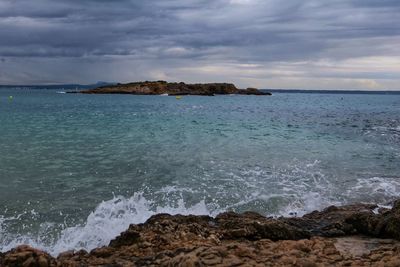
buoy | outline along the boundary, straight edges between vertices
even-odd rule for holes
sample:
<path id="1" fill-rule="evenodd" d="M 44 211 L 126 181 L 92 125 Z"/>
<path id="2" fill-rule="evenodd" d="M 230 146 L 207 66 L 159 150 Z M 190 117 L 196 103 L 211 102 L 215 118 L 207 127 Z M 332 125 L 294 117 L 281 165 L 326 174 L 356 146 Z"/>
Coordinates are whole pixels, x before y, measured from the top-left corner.
<path id="1" fill-rule="evenodd" d="M 9 100 L 12 100 L 13 98 L 13 96 L 9 96 Z"/>
<path id="2" fill-rule="evenodd" d="M 183 97 L 180 96 L 176 96 L 176 99 L 179 100 Z"/>

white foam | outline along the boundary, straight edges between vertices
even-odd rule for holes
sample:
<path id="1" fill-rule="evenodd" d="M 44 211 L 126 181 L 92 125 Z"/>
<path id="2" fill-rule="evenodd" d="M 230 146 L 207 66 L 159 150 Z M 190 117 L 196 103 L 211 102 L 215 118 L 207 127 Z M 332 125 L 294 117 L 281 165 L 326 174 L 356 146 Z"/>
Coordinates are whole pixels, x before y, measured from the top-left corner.
<path id="1" fill-rule="evenodd" d="M 87 218 L 85 224 L 66 228 L 62 230 L 58 238 L 52 242 L 44 239 L 48 230 L 55 226 L 50 224 L 43 224 L 42 229 L 36 236 L 28 235 L 11 235 L 3 232 L 2 226 L 6 219 L 0 216 L 0 238 L 1 242 L 6 242 L 0 244 L 0 250 L 4 252 L 9 250 L 19 245 L 26 244 L 46 251 L 55 256 L 64 251 L 85 249 L 89 251 L 97 247 L 105 246 L 114 238 L 122 232 L 126 230 L 131 223 L 142 223 L 151 216 L 158 213 L 203 215 L 206 214 L 212 215 L 206 206 L 204 200 L 192 206 L 186 207 L 182 199 L 178 200 L 176 205 L 166 206 L 155 206 L 140 193 L 136 193 L 133 197 L 128 198 L 117 196 L 108 201 L 103 201 Z"/>
<path id="2" fill-rule="evenodd" d="M 237 193 L 240 200 L 229 205 L 223 208 L 241 211 L 251 209 L 262 213 L 267 216 L 301 216 L 315 210 L 320 210 L 331 205 L 335 205 L 346 204 L 337 200 L 335 194 L 336 186 L 331 183 L 332 177 L 327 177 L 322 171 L 320 167 L 321 161 L 315 160 L 307 163 L 295 161 L 284 168 L 274 167 L 267 170 L 257 167 L 252 169 L 242 170 L 238 175 L 232 172 L 226 173 L 231 178 L 226 181 L 235 181 L 240 183 L 243 190 Z"/>
<path id="3" fill-rule="evenodd" d="M 359 179 L 357 180 L 356 184 L 347 190 L 347 196 L 351 199 L 358 198 L 365 199 L 367 195 L 371 202 L 382 204 L 394 199 L 400 197 L 400 178 L 394 177 L 371 177 L 373 178 Z M 356 201 L 359 199 L 355 199 Z"/>
<path id="4" fill-rule="evenodd" d="M 400 196 L 400 179 L 395 177 L 376 177 L 352 181 L 347 191 L 334 183 L 332 177 L 327 177 L 320 168 L 320 161 L 312 161 L 307 164 L 296 162 L 284 169 L 276 168 L 264 169 L 257 167 L 251 169 L 227 172 L 224 177 L 216 182 L 212 179 L 201 180 L 199 185 L 186 188 L 176 185 L 163 187 L 149 196 L 141 192 L 137 193 L 130 197 L 116 196 L 110 200 L 101 202 L 88 216 L 83 224 L 70 226 L 59 225 L 49 222 L 43 223 L 37 233 L 13 234 L 7 229 L 9 221 L 17 221 L 21 215 L 12 217 L 0 217 L 0 251 L 7 251 L 21 244 L 27 244 L 56 255 L 63 251 L 83 249 L 87 250 L 106 245 L 114 238 L 122 232 L 126 230 L 131 223 L 143 223 L 151 216 L 158 213 L 206 215 L 214 216 L 219 213 L 228 210 L 240 211 L 249 210 L 257 211 L 269 216 L 300 216 L 315 210 L 320 210 L 331 205 L 339 205 L 368 200 L 375 203 L 384 204 Z M 62 229 L 54 240 L 49 240 L 49 236 L 60 228 Z M 35 217 L 37 213 L 33 211 L 28 211 L 23 214 L 31 218 Z M 230 192 L 228 188 L 239 188 Z M 192 199 L 203 200 L 195 203 Z"/>
<path id="5" fill-rule="evenodd" d="M 280 213 L 276 215 L 287 217 L 300 217 L 306 214 L 316 210 L 321 210 L 329 206 L 334 205 L 341 205 L 342 203 L 338 201 L 333 201 L 322 194 L 318 192 L 308 192 L 310 193 L 303 194 L 301 198 L 294 201 L 289 204 L 279 212 Z"/>

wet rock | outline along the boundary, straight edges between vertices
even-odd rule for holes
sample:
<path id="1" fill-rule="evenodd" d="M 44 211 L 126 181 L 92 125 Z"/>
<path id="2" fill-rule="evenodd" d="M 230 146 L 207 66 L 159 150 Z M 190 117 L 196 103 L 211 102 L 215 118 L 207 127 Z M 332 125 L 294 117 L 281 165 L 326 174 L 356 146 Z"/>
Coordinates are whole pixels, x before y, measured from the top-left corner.
<path id="1" fill-rule="evenodd" d="M 331 206 L 321 211 L 315 211 L 305 215 L 300 218 L 280 218 L 280 220 L 288 224 L 307 231 L 314 236 L 316 235 L 330 237 L 335 237 L 356 234 L 370 234 L 375 229 L 377 222 L 373 210 L 377 208 L 377 205 L 360 204 L 355 205 L 350 205 L 339 207 Z"/>
<path id="2" fill-rule="evenodd" d="M 110 242 L 110 246 L 113 247 L 119 247 L 129 245 L 131 245 L 138 242 L 140 238 L 140 234 L 136 231 L 133 229 L 128 229 L 128 230 L 122 233 L 116 238 Z"/>
<path id="3" fill-rule="evenodd" d="M 391 210 L 384 213 L 380 216 L 379 222 L 378 226 L 382 229 L 381 234 L 386 237 L 393 238 L 400 240 L 400 200 L 398 200 L 394 202 L 393 207 Z"/>
<path id="4" fill-rule="evenodd" d="M 256 213 L 248 212 L 249 213 L 239 214 L 231 212 L 227 213 L 223 213 L 217 216 L 216 219 L 217 224 L 221 230 L 222 237 L 225 239 L 237 239 L 242 238 L 252 240 L 266 239 L 277 240 L 283 240 L 287 239 L 294 240 L 309 238 L 310 234 L 300 228 L 289 225 L 282 221 L 266 218 Z"/>

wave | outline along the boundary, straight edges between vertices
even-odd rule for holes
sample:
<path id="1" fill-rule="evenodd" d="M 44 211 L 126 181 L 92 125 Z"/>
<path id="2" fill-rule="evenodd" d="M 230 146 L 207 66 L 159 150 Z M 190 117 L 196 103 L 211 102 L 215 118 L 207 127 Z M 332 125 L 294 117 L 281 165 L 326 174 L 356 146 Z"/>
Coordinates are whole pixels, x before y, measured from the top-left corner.
<path id="1" fill-rule="evenodd" d="M 400 197 L 400 177 L 372 177 L 365 179 L 358 179 L 355 185 L 348 189 L 346 193 L 349 198 L 354 202 L 358 202 L 363 201 L 363 197 L 368 194 L 368 200 L 371 202 L 386 205 L 392 200 L 396 199 Z"/>
<path id="2" fill-rule="evenodd" d="M 122 232 L 126 230 L 131 223 L 143 223 L 150 217 L 155 214 L 162 213 L 176 214 L 213 215 L 206 206 L 204 200 L 187 208 L 183 200 L 179 200 L 176 206 L 162 206 L 152 207 L 154 203 L 144 197 L 142 193 L 135 193 L 132 197 L 128 198 L 121 196 L 116 196 L 110 200 L 101 202 L 93 212 L 89 214 L 84 224 L 66 228 L 62 230 L 56 240 L 46 240 L 43 234 L 47 232 L 47 227 L 55 226 L 50 224 L 42 225 L 42 228 L 36 236 L 32 235 L 23 235 L 11 234 L 4 231 L 3 226 L 6 221 L 14 218 L 8 218 L 0 217 L 0 250 L 4 252 L 9 250 L 19 245 L 28 244 L 32 246 L 46 251 L 55 256 L 64 251 L 71 250 L 78 250 L 82 249 L 89 250 L 106 245 L 114 238 Z"/>
<path id="3" fill-rule="evenodd" d="M 295 164 L 285 169 L 264 170 L 258 167 L 242 171 L 238 173 L 229 173 L 225 182 L 214 188 L 206 182 L 207 192 L 195 186 L 185 188 L 178 186 L 166 186 L 149 195 L 142 191 L 135 193 L 131 197 L 115 196 L 109 200 L 101 202 L 87 217 L 84 223 L 73 225 L 60 225 L 50 222 L 42 223 L 38 231 L 21 234 L 16 233 L 8 228 L 8 221 L 18 221 L 21 216 L 35 217 L 36 212 L 33 210 L 17 216 L 11 217 L 0 216 L 0 251 L 7 251 L 21 244 L 26 244 L 46 251 L 55 256 L 64 251 L 84 249 L 88 251 L 98 247 L 108 245 L 110 241 L 122 232 L 126 230 L 131 223 L 137 224 L 145 222 L 151 216 L 157 213 L 206 215 L 215 216 L 222 212 L 231 210 L 239 212 L 250 210 L 257 211 L 268 216 L 300 216 L 315 210 L 320 210 L 331 205 L 341 205 L 356 202 L 366 202 L 382 204 L 386 204 L 391 200 L 400 197 L 400 178 L 394 177 L 376 177 L 354 180 L 348 185 L 340 185 L 321 171 L 319 160 L 308 164 Z M 235 199 L 228 198 L 235 193 L 226 190 L 238 185 L 241 189 Z M 209 191 L 215 191 L 224 195 L 209 195 Z M 235 184 L 230 183 L 235 180 Z"/>

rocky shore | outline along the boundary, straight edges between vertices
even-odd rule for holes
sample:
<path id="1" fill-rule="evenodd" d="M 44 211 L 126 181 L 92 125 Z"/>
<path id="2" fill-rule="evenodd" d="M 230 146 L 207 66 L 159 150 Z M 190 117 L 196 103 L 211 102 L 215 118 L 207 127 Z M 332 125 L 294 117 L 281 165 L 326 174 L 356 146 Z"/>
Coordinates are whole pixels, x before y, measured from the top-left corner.
<path id="1" fill-rule="evenodd" d="M 190 216 L 159 214 L 151 217 L 143 224 L 133 224 L 105 247 L 95 249 L 90 252 L 82 251 L 67 251 L 54 258 L 44 252 L 25 246 L 21 246 L 0 255 L 0 266 L 38 266 L 42 267 L 53 266 L 203 266 L 400 266 L 400 200 L 393 203 L 393 209 L 380 208 L 376 205 L 358 204 L 338 207 L 332 206 L 322 211 L 315 211 L 302 217 L 286 218 L 268 218 L 252 212 L 240 214 L 229 212 L 220 214 L 214 218 L 207 216 Z"/>
<path id="2" fill-rule="evenodd" d="M 137 82 L 104 86 L 88 90 L 78 91 L 78 93 L 91 94 L 123 94 L 146 95 L 161 95 L 166 94 L 174 96 L 179 95 L 194 95 L 213 96 L 219 94 L 231 94 L 254 95 L 271 95 L 271 93 L 261 91 L 255 88 L 239 89 L 233 84 L 229 83 L 218 83 L 196 84 L 187 84 L 182 82 L 178 83 L 171 83 L 164 81 L 147 81 L 143 82 Z M 70 93 L 77 93 L 74 91 L 69 92 Z"/>

